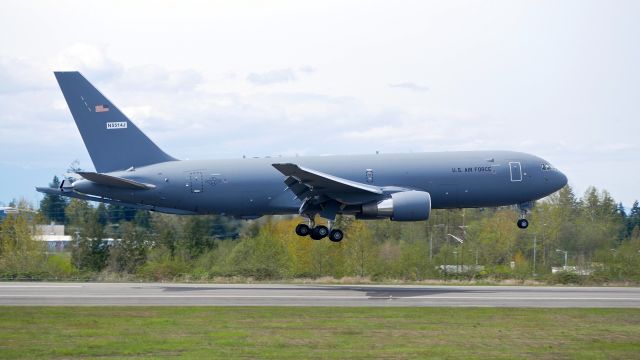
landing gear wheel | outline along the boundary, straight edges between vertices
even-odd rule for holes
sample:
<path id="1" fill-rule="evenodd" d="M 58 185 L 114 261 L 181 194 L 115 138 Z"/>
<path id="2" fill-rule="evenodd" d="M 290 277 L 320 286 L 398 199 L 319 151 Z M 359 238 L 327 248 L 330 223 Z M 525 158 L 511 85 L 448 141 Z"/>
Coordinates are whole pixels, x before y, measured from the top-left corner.
<path id="1" fill-rule="evenodd" d="M 329 239 L 333 242 L 339 242 L 343 239 L 344 235 L 342 231 L 338 229 L 333 229 L 329 234 Z"/>
<path id="2" fill-rule="evenodd" d="M 295 229 L 295 233 L 299 236 L 303 237 L 309 235 L 311 231 L 311 229 L 308 225 L 304 224 L 298 224 Z"/>
<path id="3" fill-rule="evenodd" d="M 521 229 L 526 229 L 528 226 L 529 225 L 528 220 L 524 219 L 519 219 L 517 222 L 517 226 Z"/>
<path id="4" fill-rule="evenodd" d="M 310 237 L 314 240 L 319 240 L 325 237 L 329 234 L 329 231 L 327 227 L 322 225 L 320 225 L 315 227 L 311 230 Z"/>

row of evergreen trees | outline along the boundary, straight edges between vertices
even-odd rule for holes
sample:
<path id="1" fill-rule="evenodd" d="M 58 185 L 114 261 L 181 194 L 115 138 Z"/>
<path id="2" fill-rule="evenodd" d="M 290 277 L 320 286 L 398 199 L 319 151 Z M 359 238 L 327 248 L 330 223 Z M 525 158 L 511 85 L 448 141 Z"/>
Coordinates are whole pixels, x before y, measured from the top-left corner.
<path id="1" fill-rule="evenodd" d="M 550 273 L 551 267 L 564 265 L 564 251 L 569 264 L 594 271 L 592 279 L 640 281 L 640 207 L 636 201 L 628 212 L 606 192 L 591 188 L 579 199 L 568 185 L 557 193 L 537 203 L 530 216 L 530 228 L 522 231 L 516 227 L 517 211 L 509 208 L 451 210 L 434 210 L 429 222 L 401 223 L 386 221 L 361 221 L 348 217 L 338 218 L 338 226 L 346 231 L 346 238 L 340 243 L 299 238 L 293 232 L 299 217 L 265 217 L 256 221 L 244 222 L 221 216 L 173 216 L 101 204 L 97 206 L 75 199 L 68 201 L 59 196 L 49 195 L 42 200 L 38 215 L 27 220 L 15 218 L 5 220 L 0 226 L 0 276 L 10 277 L 25 274 L 68 276 L 106 274 L 125 274 L 149 279 L 200 278 L 238 276 L 266 279 L 331 276 L 336 278 L 354 276 L 388 279 L 419 280 L 463 275 L 444 272 L 442 265 L 483 265 L 483 272 L 473 271 L 463 276 L 511 278 L 543 277 Z M 52 221 L 66 224 L 67 232 L 76 239 L 69 258 L 48 254 L 33 241 L 21 251 L 17 243 L 26 244 L 29 234 L 24 227 L 37 222 L 46 223 Z M 101 239 L 120 239 L 109 244 Z M 456 238 L 465 239 L 461 245 Z"/>

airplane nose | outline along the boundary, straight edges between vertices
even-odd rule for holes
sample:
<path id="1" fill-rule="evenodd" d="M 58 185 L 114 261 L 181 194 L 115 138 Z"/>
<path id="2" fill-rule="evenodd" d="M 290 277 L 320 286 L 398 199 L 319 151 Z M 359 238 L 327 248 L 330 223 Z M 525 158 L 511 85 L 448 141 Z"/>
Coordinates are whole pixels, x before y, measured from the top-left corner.
<path id="1" fill-rule="evenodd" d="M 558 190 L 559 189 L 563 188 L 568 183 L 568 179 L 565 174 L 560 171 L 557 171 L 556 180 Z"/>

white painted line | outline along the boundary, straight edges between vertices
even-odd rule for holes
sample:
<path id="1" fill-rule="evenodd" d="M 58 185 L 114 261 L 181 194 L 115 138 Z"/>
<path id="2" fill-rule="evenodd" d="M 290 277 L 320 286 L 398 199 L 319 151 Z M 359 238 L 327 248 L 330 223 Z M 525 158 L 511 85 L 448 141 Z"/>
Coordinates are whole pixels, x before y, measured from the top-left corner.
<path id="1" fill-rule="evenodd" d="M 467 299 L 472 300 L 502 300 L 506 301 L 513 300 L 623 300 L 640 301 L 640 297 L 630 297 L 632 298 L 624 297 L 552 297 L 521 297 L 479 296 L 417 296 L 413 297 L 404 297 L 404 299 L 433 299 L 456 300 L 463 300 Z"/>
<path id="2" fill-rule="evenodd" d="M 274 295 L 267 295 L 263 296 L 259 295 L 177 295 L 62 295 L 58 294 L 52 295 L 39 295 L 35 294 L 13 295 L 8 295 L 0 294 L 0 298 L 67 298 L 72 299 L 95 298 L 116 299 L 120 298 L 133 299 L 139 298 L 144 299 L 152 298 L 157 299 L 167 298 L 168 299 L 187 299 L 196 298 L 227 299 L 240 299 L 244 298 L 251 299 L 285 299 L 289 298 L 294 299 L 327 299 L 331 300 L 340 299 L 358 299 L 362 300 L 375 299 L 370 297 L 360 296 L 312 296 L 294 295 L 290 296 L 284 295 L 280 296 Z M 387 297 L 382 297 L 379 299 L 390 299 Z"/>
<path id="3" fill-rule="evenodd" d="M 171 299 L 237 299 L 301 299 L 324 300 L 433 300 L 490 300 L 509 301 L 520 300 L 530 301 L 534 300 L 547 301 L 634 301 L 640 302 L 640 298 L 636 297 L 506 297 L 494 297 L 470 296 L 466 297 L 444 296 L 438 296 L 392 297 L 384 296 L 378 297 L 356 296 L 316 296 L 294 295 L 111 295 L 107 294 L 103 295 L 66 295 L 56 294 L 50 295 L 28 294 L 21 295 L 11 294 L 13 295 L 0 294 L 0 298 L 57 298 L 80 299 L 116 299 L 120 298 L 125 299 L 147 299 L 151 298 L 156 299 L 160 299 L 164 298 Z"/>
<path id="4" fill-rule="evenodd" d="M 84 286 L 80 285 L 4 285 L 0 284 L 0 289 L 5 288 L 81 288 Z"/>

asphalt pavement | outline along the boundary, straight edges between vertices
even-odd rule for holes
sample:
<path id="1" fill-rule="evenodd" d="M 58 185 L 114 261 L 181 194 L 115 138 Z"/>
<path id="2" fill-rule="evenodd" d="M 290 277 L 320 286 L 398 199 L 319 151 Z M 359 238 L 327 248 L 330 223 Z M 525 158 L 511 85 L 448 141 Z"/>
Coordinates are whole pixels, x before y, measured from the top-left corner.
<path id="1" fill-rule="evenodd" d="M 107 305 L 126 306 L 148 305 L 163 306 L 199 306 L 203 305 L 226 306 L 425 306 L 514 307 L 625 307 L 640 308 L 640 287 L 579 287 L 497 286 L 432 286 L 380 285 L 291 285 L 269 284 L 187 284 L 153 283 L 53 283 L 5 282 L 0 284 L 0 305 L 103 306 Z"/>

